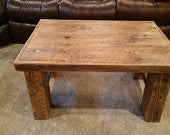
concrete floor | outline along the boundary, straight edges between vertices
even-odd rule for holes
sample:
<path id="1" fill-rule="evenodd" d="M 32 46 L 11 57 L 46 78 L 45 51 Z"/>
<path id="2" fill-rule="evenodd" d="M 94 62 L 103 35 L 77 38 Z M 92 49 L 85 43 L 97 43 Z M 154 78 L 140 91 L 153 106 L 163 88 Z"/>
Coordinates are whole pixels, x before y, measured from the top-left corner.
<path id="1" fill-rule="evenodd" d="M 12 44 L 0 48 L 0 135 L 170 135 L 170 95 L 168 98 L 165 107 L 161 122 L 157 123 L 150 123 L 144 122 L 140 107 L 144 86 L 143 82 L 133 80 L 130 73 L 76 73 L 78 72 L 72 73 L 58 73 L 56 78 L 51 78 L 50 83 L 53 103 L 61 107 L 51 109 L 51 116 L 49 120 L 34 120 L 23 73 L 14 70 L 13 62 L 23 45 L 21 44 Z"/>

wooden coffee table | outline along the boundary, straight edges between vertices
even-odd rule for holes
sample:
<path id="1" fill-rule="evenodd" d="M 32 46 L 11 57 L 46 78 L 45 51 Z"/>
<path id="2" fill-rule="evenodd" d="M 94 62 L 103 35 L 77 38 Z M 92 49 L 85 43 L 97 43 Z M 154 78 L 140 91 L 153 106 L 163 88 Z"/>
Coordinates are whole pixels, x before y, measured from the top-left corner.
<path id="1" fill-rule="evenodd" d="M 146 80 L 144 76 L 145 75 L 141 74 L 144 79 L 145 85 L 145 89 L 142 102 L 142 106 L 144 114 L 144 120 L 150 122 L 156 122 L 160 120 L 166 99 L 167 98 L 170 84 L 170 42 L 154 22 L 150 21 L 103 21 L 81 20 L 41 20 L 19 54 L 14 62 L 15 70 L 24 71 L 35 119 L 47 119 L 49 118 L 51 103 L 51 98 L 49 86 L 49 78 L 48 73 L 51 72 L 70 71 L 81 72 L 121 72 L 144 73 L 148 73 Z"/>

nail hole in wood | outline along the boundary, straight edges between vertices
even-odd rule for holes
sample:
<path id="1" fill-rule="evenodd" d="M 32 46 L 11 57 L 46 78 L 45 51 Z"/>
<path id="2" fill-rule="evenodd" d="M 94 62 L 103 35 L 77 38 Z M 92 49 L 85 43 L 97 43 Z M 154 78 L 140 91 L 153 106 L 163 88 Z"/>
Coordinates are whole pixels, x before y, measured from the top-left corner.
<path id="1" fill-rule="evenodd" d="M 72 38 L 70 36 L 66 36 L 65 39 L 67 39 Z"/>

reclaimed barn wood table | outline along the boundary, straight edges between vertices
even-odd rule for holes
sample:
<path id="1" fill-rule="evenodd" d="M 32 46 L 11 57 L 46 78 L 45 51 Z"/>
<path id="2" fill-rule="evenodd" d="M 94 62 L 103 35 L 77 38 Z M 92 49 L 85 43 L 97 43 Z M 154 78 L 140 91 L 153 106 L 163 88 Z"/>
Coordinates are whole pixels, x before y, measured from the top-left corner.
<path id="1" fill-rule="evenodd" d="M 145 88 L 141 106 L 144 113 L 144 120 L 150 122 L 156 122 L 160 121 L 166 99 L 167 98 L 170 84 L 170 42 L 154 22 L 150 21 L 109 21 L 75 20 L 48 20 L 44 19 L 39 22 L 34 31 L 26 43 L 14 62 L 15 70 L 24 71 L 35 120 L 36 119 L 47 119 L 49 118 L 51 103 L 51 98 L 49 84 L 49 78 L 48 73 L 51 72 L 70 71 L 75 72 L 127 72 L 138 73 L 133 77 L 138 78 L 140 74 L 143 78 L 145 83 Z M 146 73 L 148 74 L 146 78 L 142 73 Z"/>

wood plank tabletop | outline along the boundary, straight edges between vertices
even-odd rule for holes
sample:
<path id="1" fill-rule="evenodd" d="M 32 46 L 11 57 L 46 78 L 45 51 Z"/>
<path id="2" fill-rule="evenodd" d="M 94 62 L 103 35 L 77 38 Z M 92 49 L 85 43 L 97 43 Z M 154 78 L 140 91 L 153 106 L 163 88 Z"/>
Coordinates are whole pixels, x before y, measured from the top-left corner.
<path id="1" fill-rule="evenodd" d="M 159 28 L 153 21 L 116 21 L 82 20 L 52 20 L 42 19 L 39 23 L 14 62 L 14 65 L 17 70 L 26 71 L 26 70 L 57 71 L 96 71 L 119 72 L 156 72 L 154 73 L 170 72 L 170 42 L 167 38 Z"/>

